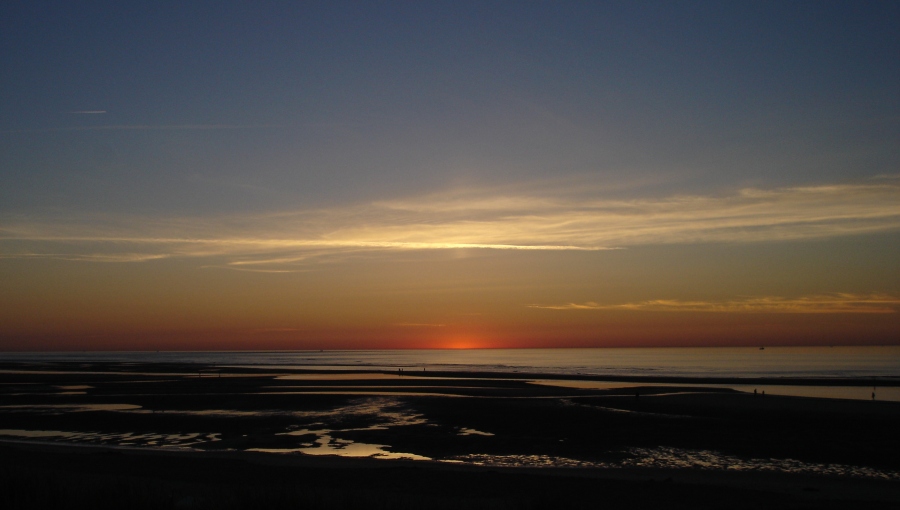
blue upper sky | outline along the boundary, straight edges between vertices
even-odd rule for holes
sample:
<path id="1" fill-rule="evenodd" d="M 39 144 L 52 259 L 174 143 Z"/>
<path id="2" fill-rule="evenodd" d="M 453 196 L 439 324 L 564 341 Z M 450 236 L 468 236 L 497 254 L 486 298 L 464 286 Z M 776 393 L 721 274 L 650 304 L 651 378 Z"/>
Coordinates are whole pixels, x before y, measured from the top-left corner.
<path id="1" fill-rule="evenodd" d="M 503 186 L 561 178 L 601 185 L 617 196 L 710 193 L 739 188 L 830 183 L 896 174 L 900 165 L 900 4 L 893 2 L 212 2 L 53 2 L 9 0 L 0 9 L 0 214 L 40 214 L 49 212 L 207 214 L 293 209 L 407 196 L 453 188 Z"/>

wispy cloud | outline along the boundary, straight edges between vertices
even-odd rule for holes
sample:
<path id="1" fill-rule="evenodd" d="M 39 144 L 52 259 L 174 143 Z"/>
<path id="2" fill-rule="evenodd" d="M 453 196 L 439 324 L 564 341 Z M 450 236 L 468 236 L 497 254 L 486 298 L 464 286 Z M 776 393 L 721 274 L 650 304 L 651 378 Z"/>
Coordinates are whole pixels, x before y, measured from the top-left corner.
<path id="1" fill-rule="evenodd" d="M 71 131 L 169 131 L 192 130 L 233 130 L 287 127 L 283 125 L 270 125 L 266 124 L 250 125 L 226 124 L 183 124 L 161 125 L 129 124 L 118 124 L 116 125 L 84 126 L 74 126 L 50 128 L 20 129 L 4 130 L 0 133 L 5 134 L 30 133 L 45 133 Z M 106 111 L 82 111 L 80 112 L 69 112 L 75 114 L 104 114 Z"/>
<path id="2" fill-rule="evenodd" d="M 278 212 L 264 215 L 208 218 L 140 218 L 106 217 L 25 222 L 21 220 L 0 222 L 0 257 L 49 257 L 103 261 L 145 260 L 174 257 L 226 257 L 228 266 L 265 269 L 375 251 L 450 250 L 460 249 L 570 251 L 617 249 L 641 245 L 701 243 L 737 243 L 825 238 L 900 230 L 900 185 L 883 182 L 875 184 L 849 184 L 767 189 L 744 189 L 728 195 L 678 196 L 622 200 L 601 198 L 589 190 L 509 194 L 487 190 L 456 191 L 403 200 L 385 201 L 340 208 Z"/>
<path id="3" fill-rule="evenodd" d="M 21 259 L 50 259 L 89 262 L 117 263 L 140 262 L 167 258 L 171 255 L 163 254 L 141 253 L 0 253 L 0 259 L 8 259 L 12 258 Z"/>
<path id="4" fill-rule="evenodd" d="M 210 265 L 206 266 L 202 266 L 203 268 L 222 269 L 236 271 L 259 273 L 267 273 L 278 274 L 289 273 L 306 272 L 309 270 L 301 269 L 255 269 L 239 267 L 236 267 L 232 265 Z"/>
<path id="5" fill-rule="evenodd" d="M 555 305 L 527 305 L 532 308 L 559 310 L 614 310 L 660 312 L 701 312 L 724 313 L 791 313 L 814 314 L 855 313 L 879 314 L 896 313 L 900 307 L 900 298 L 882 294 L 863 295 L 843 293 L 809 296 L 796 298 L 790 298 L 771 296 L 755 297 L 724 301 L 701 301 L 655 300 L 618 304 L 603 304 L 592 302 Z"/>

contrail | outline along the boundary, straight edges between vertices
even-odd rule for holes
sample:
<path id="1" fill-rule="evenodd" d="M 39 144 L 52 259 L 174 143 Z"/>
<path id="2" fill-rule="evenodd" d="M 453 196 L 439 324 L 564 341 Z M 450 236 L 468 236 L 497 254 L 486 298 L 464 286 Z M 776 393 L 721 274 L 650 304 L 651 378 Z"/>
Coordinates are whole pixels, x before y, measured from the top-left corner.
<path id="1" fill-rule="evenodd" d="M 68 112 L 71 114 L 104 114 L 108 112 L 105 110 L 81 110 L 79 111 L 74 111 Z"/>
<path id="2" fill-rule="evenodd" d="M 0 134 L 41 133 L 72 131 L 114 131 L 171 130 L 227 130 L 250 129 L 273 128 L 281 128 L 287 126 L 274 124 L 244 125 L 216 124 L 187 124 L 183 125 L 112 125 L 90 126 L 76 126 L 52 128 L 24 129 L 2 130 Z M 72 114 L 101 114 L 106 112 L 102 111 L 92 112 L 86 111 L 84 112 L 68 112 Z"/>

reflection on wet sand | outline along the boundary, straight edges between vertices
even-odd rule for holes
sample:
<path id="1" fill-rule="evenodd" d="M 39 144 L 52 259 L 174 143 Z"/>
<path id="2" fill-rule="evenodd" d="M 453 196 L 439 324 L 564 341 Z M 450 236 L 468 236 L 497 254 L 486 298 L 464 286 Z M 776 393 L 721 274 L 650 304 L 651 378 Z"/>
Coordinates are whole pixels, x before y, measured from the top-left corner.
<path id="1" fill-rule="evenodd" d="M 443 460 L 451 462 L 473 463 L 477 465 L 502 467 L 589 468 L 630 468 L 634 467 L 668 469 L 691 469 L 735 471 L 777 472 L 798 474 L 836 476 L 900 481 L 900 472 L 866 467 L 831 463 L 827 464 L 804 462 L 792 459 L 744 459 L 708 450 L 693 450 L 668 447 L 650 448 L 632 448 L 627 451 L 629 457 L 619 461 L 595 461 L 548 455 L 501 455 L 475 454 L 456 456 Z"/>
<path id="2" fill-rule="evenodd" d="M 838 476 L 887 480 L 900 480 L 900 472 L 840 464 L 820 464 L 800 461 L 792 459 L 743 459 L 707 450 L 688 450 L 676 448 L 661 447 L 659 448 L 632 448 L 628 452 L 632 457 L 619 461 L 602 462 L 544 455 L 493 455 L 481 454 L 461 455 L 443 460 L 450 462 L 458 462 L 474 464 L 481 466 L 512 467 L 578 468 L 600 468 L 604 469 L 638 467 L 644 468 L 717 470 L 726 471 L 758 471 L 815 475 Z"/>
<path id="3" fill-rule="evenodd" d="M 443 390 L 466 389 L 483 389 L 484 386 L 446 385 L 362 385 L 358 386 L 354 385 L 307 385 L 297 386 L 293 385 L 273 386 L 264 386 L 263 389 L 279 389 L 294 390 L 317 389 L 321 390 L 326 389 L 365 390 L 371 389 L 376 390 L 407 389 L 436 389 Z"/>
<path id="4" fill-rule="evenodd" d="M 652 449 L 636 448 L 629 449 L 630 458 L 620 463 L 624 467 L 682 468 L 694 468 L 716 470 L 759 471 L 871 478 L 890 480 L 900 480 L 900 472 L 833 463 L 828 464 L 805 462 L 793 459 L 760 459 L 756 458 L 744 459 L 714 451 L 682 449 L 669 447 L 661 447 Z"/>
<path id="5" fill-rule="evenodd" d="M 128 411 L 140 409 L 140 405 L 112 403 L 107 404 L 97 403 L 87 403 L 83 404 L 49 404 L 27 405 L 6 405 L 0 406 L 0 409 L 8 409 L 17 411 L 38 410 L 55 410 L 71 412 L 100 411 Z"/>
<path id="6" fill-rule="evenodd" d="M 327 416 L 344 418 L 367 419 L 375 423 L 369 426 L 336 429 L 324 428 L 315 429 L 301 428 L 277 434 L 283 436 L 294 436 L 298 437 L 315 436 L 314 442 L 303 442 L 295 448 L 251 448 L 247 450 L 274 453 L 299 453 L 311 455 L 332 455 L 346 457 L 368 457 L 386 459 L 432 460 L 428 457 L 411 453 L 388 451 L 389 445 L 364 443 L 334 436 L 343 433 L 352 432 L 386 430 L 392 427 L 401 427 L 425 424 L 426 422 L 421 415 L 406 412 L 393 400 L 382 398 L 376 398 L 359 401 L 324 413 L 308 413 L 307 417 L 323 418 Z"/>
<path id="7" fill-rule="evenodd" d="M 47 430 L 0 429 L 0 436 L 33 439 L 62 439 L 68 442 L 76 443 L 99 444 L 117 446 L 142 446 L 166 448 L 177 447 L 188 447 L 203 443 L 219 441 L 219 434 L 211 433 L 166 434 L 146 433 L 135 433 L 129 432 L 121 433 L 82 432 Z"/>
<path id="8" fill-rule="evenodd" d="M 332 438 L 329 434 L 321 434 L 313 444 L 305 444 L 299 448 L 287 449 L 265 448 L 251 448 L 246 450 L 273 453 L 298 453 L 310 455 L 329 455 L 345 457 L 368 457 L 382 459 L 431 460 L 429 457 L 413 454 L 387 451 L 388 445 L 359 443 L 349 440 Z M 325 430 L 315 432 L 330 432 Z"/>
<path id="9" fill-rule="evenodd" d="M 447 393 L 435 392 L 416 392 L 394 391 L 383 391 L 379 390 L 369 391 L 361 391 L 359 388 L 354 390 L 348 391 L 335 390 L 333 391 L 295 391 L 273 392 L 258 392 L 257 395 L 359 395 L 382 396 L 419 396 L 442 397 L 461 397 L 466 396 Z"/>
<path id="10" fill-rule="evenodd" d="M 374 444 L 356 443 L 352 441 L 339 439 L 334 440 L 328 435 L 324 435 L 316 441 L 317 446 L 313 447 L 301 448 L 297 451 L 311 455 L 337 455 L 347 457 L 368 457 L 388 459 L 431 460 L 427 457 L 410 453 L 389 452 L 383 449 L 389 446 Z"/>
<path id="11" fill-rule="evenodd" d="M 463 436 L 475 435 L 486 436 L 490 437 L 495 435 L 495 434 L 488 432 L 481 431 L 470 428 L 460 428 L 458 435 Z"/>
<path id="12" fill-rule="evenodd" d="M 23 375 L 48 375 L 53 376 L 68 375 L 115 376 L 138 376 L 157 377 L 162 376 L 171 377 L 204 378 L 241 378 L 274 377 L 281 374 L 275 373 L 230 373 L 215 371 L 199 372 L 155 372 L 133 371 L 89 371 L 67 370 L 52 370 L 0 369 L 0 374 Z"/>
<path id="13" fill-rule="evenodd" d="M 649 468 L 779 472 L 892 480 L 900 480 L 900 472 L 845 464 L 824 464 L 788 459 L 766 458 L 742 458 L 710 450 L 695 450 L 671 447 L 628 448 L 620 460 L 599 461 L 562 456 L 527 454 L 513 454 L 501 455 L 476 453 L 444 457 L 436 460 L 486 466 L 568 468 Z M 321 427 L 325 422 L 311 421 L 307 427 L 294 427 L 275 435 L 297 437 L 301 441 L 292 446 L 279 448 L 249 447 L 246 451 L 286 454 L 327 455 L 346 457 L 368 457 L 380 459 L 430 460 L 434 458 L 415 453 L 391 451 L 390 445 L 355 441 L 341 436 L 352 432 L 377 431 L 428 424 L 422 415 L 408 412 L 395 398 L 376 397 L 357 400 L 345 405 L 323 411 L 295 411 L 291 415 L 308 420 L 320 420 L 369 423 L 368 425 L 342 428 Z M 121 433 L 2 429 L 0 436 L 94 444 L 167 448 L 208 447 L 221 439 L 219 433 Z M 246 412 L 231 410 L 204 410 L 200 411 L 173 411 L 172 414 L 192 414 L 206 416 L 260 416 L 261 412 Z M 97 410 L 127 412 L 136 410 L 139 406 L 123 404 L 94 404 L 81 407 Z M 455 433 L 460 436 L 494 437 L 493 433 L 461 426 Z M 79 410 L 79 406 L 19 406 L 25 408 L 43 408 Z"/>
<path id="14" fill-rule="evenodd" d="M 194 372 L 162 366 L 157 374 L 147 367 L 135 366 L 136 372 L 57 370 L 5 371 L 0 436 L 20 440 L 150 448 L 165 448 L 433 461 L 493 466 L 565 468 L 648 468 L 793 473 L 900 481 L 896 460 L 878 455 L 850 457 L 848 462 L 820 463 L 821 458 L 775 444 L 760 443 L 742 450 L 747 429 L 746 418 L 764 426 L 783 427 L 782 416 L 806 419 L 806 427 L 816 427 L 814 419 L 803 418 L 803 412 L 855 421 L 860 410 L 875 427 L 898 421 L 896 404 L 775 397 L 784 388 L 835 396 L 842 389 L 830 387 L 755 386 L 773 398 L 753 398 L 734 389 L 752 393 L 753 387 L 722 384 L 675 384 L 569 380 L 403 376 L 381 373 L 290 374 L 286 373 L 230 373 L 219 379 L 216 371 L 202 367 Z M 890 400 L 899 387 L 878 388 L 879 400 Z M 862 437 L 863 446 L 877 452 L 881 444 Z M 706 437 L 723 427 L 733 427 L 713 440 Z M 872 388 L 852 387 L 852 391 L 870 392 Z M 820 429 L 818 438 L 831 437 Z"/>
<path id="15" fill-rule="evenodd" d="M 768 395 L 857 400 L 873 400 L 871 393 L 875 393 L 875 400 L 894 402 L 900 402 L 900 387 L 894 386 L 877 387 L 877 382 L 872 386 L 854 386 L 828 385 L 814 386 L 785 384 L 781 385 L 716 384 L 712 383 L 704 384 L 679 383 L 678 386 L 684 387 L 732 389 L 746 393 L 763 392 Z M 672 387 L 672 383 L 634 383 L 582 380 L 560 380 L 544 379 L 530 381 L 531 384 L 558 387 L 584 389 L 605 390 L 640 387 Z"/>
<path id="16" fill-rule="evenodd" d="M 449 378 L 428 377 L 424 377 L 412 375 L 405 375 L 401 376 L 397 374 L 355 372 L 351 373 L 313 373 L 299 374 L 281 375 L 275 378 L 277 380 L 312 380 L 325 381 L 348 380 L 358 381 L 367 380 L 400 380 L 415 379 L 426 380 L 447 379 Z"/>

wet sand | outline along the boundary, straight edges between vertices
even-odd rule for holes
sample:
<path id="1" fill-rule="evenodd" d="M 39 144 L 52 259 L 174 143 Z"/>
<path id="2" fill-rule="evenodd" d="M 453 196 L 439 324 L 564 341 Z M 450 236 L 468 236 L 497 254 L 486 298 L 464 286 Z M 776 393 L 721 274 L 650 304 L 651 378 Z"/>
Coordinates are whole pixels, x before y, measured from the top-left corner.
<path id="1" fill-rule="evenodd" d="M 249 502 L 274 497 L 286 506 L 301 504 L 313 508 L 357 508 L 376 499 L 382 508 L 499 508 L 584 507 L 629 507 L 742 508 L 840 508 L 859 500 L 874 508 L 900 504 L 900 403 L 754 395 L 692 381 L 689 386 L 663 381 L 611 381 L 609 386 L 586 388 L 533 384 L 529 381 L 556 377 L 487 374 L 358 373 L 180 365 L 149 365 L 114 363 L 0 363 L 0 440 L 3 494 L 18 502 L 8 508 L 40 508 L 53 493 L 95 504 L 113 480 L 130 491 L 110 496 L 110 506 L 127 504 L 128 495 L 144 492 L 145 508 L 171 508 L 191 497 L 195 508 L 237 508 L 255 506 Z"/>

